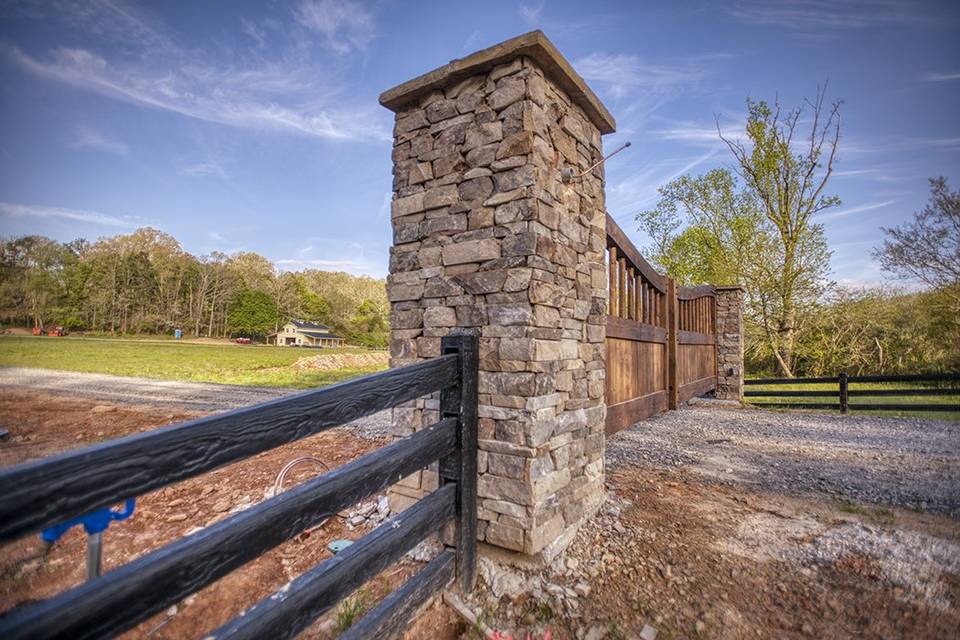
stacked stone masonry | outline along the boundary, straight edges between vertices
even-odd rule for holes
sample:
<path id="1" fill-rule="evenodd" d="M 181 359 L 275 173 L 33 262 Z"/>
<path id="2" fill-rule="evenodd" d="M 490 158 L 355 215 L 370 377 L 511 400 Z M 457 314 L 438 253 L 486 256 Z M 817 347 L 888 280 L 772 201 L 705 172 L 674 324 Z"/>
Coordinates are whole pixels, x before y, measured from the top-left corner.
<path id="1" fill-rule="evenodd" d="M 570 538 L 580 522 L 594 513 L 604 498 L 604 350 L 606 295 L 604 204 L 602 167 L 566 184 L 561 181 L 561 169 L 572 166 L 582 172 L 602 158 L 601 131 L 531 58 L 524 56 L 450 84 L 397 111 L 394 130 L 393 233 L 388 291 L 391 308 L 391 365 L 398 366 L 439 355 L 441 336 L 472 333 L 480 338 L 478 536 L 487 543 L 527 554 L 547 554 Z M 437 420 L 438 400 L 432 397 L 395 410 L 393 432 L 401 437 Z M 435 467 L 404 479 L 392 492 L 393 509 L 402 509 L 439 484 Z"/>
<path id="2" fill-rule="evenodd" d="M 743 289 L 737 285 L 729 287 L 716 287 L 716 292 L 717 378 L 716 397 L 721 399 L 743 401 Z"/>

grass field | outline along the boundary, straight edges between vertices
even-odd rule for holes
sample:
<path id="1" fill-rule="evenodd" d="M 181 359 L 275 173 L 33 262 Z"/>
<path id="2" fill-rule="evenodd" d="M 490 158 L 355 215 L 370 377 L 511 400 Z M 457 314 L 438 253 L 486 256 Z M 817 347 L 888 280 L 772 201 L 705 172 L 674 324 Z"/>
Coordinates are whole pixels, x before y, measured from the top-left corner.
<path id="1" fill-rule="evenodd" d="M 329 371 L 298 371 L 285 368 L 299 358 L 332 353 L 368 353 L 358 348 L 322 349 L 224 344 L 200 344 L 107 338 L 64 337 L 60 338 L 1 336 L 0 341 L 0 366 L 32 367 L 164 379 L 293 388 L 308 388 L 322 386 L 380 370 L 386 367 L 343 368 Z"/>
<path id="2" fill-rule="evenodd" d="M 863 396 L 849 396 L 849 404 L 935 404 L 955 407 L 956 411 L 890 411 L 850 410 L 849 415 L 867 415 L 913 417 L 947 420 L 960 422 L 960 395 L 925 395 Z M 776 396 L 748 397 L 744 399 L 756 407 L 772 410 L 791 410 L 786 408 L 763 407 L 764 403 L 778 402 L 813 403 L 839 403 L 837 383 L 813 383 L 809 384 L 749 385 L 744 388 L 748 391 L 824 391 L 833 394 L 813 397 L 794 397 Z M 849 383 L 849 390 L 923 389 L 933 388 L 931 384 L 902 382 L 889 383 Z M 797 409 L 807 411 L 822 411 L 809 409 Z M 838 411 L 823 411 L 829 413 L 838 413 Z"/>

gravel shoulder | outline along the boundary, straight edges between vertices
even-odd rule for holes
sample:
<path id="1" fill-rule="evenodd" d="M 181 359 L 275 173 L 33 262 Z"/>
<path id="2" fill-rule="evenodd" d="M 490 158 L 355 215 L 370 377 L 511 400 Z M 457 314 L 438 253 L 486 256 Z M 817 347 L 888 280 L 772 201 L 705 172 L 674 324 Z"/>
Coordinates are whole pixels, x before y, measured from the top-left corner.
<path id="1" fill-rule="evenodd" d="M 20 391 L 29 390 L 67 397 L 114 404 L 163 408 L 167 410 L 212 413 L 232 410 L 264 402 L 299 392 L 299 390 L 152 379 L 23 367 L 0 367 L 0 390 Z M 350 425 L 361 437 L 376 438 L 387 435 L 390 423 L 390 412 L 386 411 L 369 416 Z"/>
<path id="2" fill-rule="evenodd" d="M 706 481 L 748 486 L 753 490 L 796 495 L 825 494 L 837 500 L 911 509 L 960 517 L 960 425 L 943 421 L 908 418 L 859 417 L 805 413 L 788 413 L 695 406 L 654 417 L 608 438 L 606 459 L 611 470 L 632 466 L 679 468 L 696 473 Z"/>

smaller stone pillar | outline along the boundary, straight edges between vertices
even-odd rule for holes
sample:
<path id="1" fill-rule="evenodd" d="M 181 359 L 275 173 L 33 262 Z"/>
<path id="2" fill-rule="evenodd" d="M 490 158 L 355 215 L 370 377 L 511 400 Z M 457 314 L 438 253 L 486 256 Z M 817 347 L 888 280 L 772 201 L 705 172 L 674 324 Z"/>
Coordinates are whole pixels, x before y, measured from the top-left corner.
<path id="1" fill-rule="evenodd" d="M 743 401 L 743 365 L 744 357 L 743 334 L 743 307 L 744 289 L 741 285 L 715 287 L 716 295 L 716 315 L 717 383 L 716 394 L 717 399 Z"/>

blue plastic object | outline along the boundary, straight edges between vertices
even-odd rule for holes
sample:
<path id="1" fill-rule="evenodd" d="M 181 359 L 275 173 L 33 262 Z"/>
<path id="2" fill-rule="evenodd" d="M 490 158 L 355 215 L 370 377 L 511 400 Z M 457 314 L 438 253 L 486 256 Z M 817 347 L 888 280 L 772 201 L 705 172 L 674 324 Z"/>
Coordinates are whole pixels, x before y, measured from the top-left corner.
<path id="1" fill-rule="evenodd" d="M 335 554 L 339 553 L 354 543 L 350 540 L 339 539 L 341 540 L 335 540 L 331 542 L 327 545 L 328 549 Z"/>
<path id="2" fill-rule="evenodd" d="M 43 530 L 41 536 L 44 542 L 52 544 L 61 538 L 68 530 L 74 526 L 82 524 L 88 535 L 100 533 L 107 529 L 112 521 L 123 521 L 130 517 L 135 509 L 135 498 L 128 498 L 122 511 L 115 511 L 109 508 L 102 508 L 66 521 Z"/>

